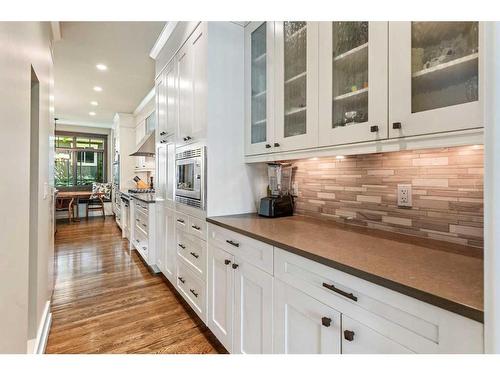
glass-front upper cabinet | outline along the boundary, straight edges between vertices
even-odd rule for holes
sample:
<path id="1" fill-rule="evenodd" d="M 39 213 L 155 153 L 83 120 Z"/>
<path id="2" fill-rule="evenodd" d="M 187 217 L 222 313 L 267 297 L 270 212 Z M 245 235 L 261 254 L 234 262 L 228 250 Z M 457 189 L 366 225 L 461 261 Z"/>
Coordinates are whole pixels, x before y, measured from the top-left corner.
<path id="1" fill-rule="evenodd" d="M 245 138 L 245 155 L 261 154 L 272 151 L 272 145 L 274 142 L 274 99 L 273 95 L 274 73 L 273 69 L 274 47 L 274 22 L 252 22 L 245 27 L 245 114 L 246 131 Z"/>
<path id="2" fill-rule="evenodd" d="M 389 88 L 389 131 L 390 137 L 397 137 L 444 132 L 481 127 L 483 123 L 480 106 L 482 84 L 481 84 L 482 26 L 477 22 L 391 22 L 389 30 L 390 55 Z"/>
<path id="3" fill-rule="evenodd" d="M 321 78 L 319 82 L 319 146 L 325 146 L 343 144 L 387 138 L 387 64 L 388 42 L 387 38 L 388 22 L 382 22 L 349 21 L 350 22 L 321 22 L 319 28 L 319 74 Z"/>
<path id="4" fill-rule="evenodd" d="M 275 117 L 275 140 L 272 144 L 273 151 L 284 151 L 309 148 L 317 146 L 318 140 L 317 126 L 318 120 L 317 100 L 318 96 L 318 22 L 275 22 L 275 72 L 276 76 L 275 105 L 276 110 Z"/>

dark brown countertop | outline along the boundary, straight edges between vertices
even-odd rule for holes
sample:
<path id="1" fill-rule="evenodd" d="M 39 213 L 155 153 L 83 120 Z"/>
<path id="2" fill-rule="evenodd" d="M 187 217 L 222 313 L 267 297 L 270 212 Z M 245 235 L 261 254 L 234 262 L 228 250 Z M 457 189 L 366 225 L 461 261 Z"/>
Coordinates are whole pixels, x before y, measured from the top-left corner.
<path id="1" fill-rule="evenodd" d="M 209 222 L 278 247 L 409 296 L 483 323 L 484 316 L 483 299 L 483 267 L 482 250 L 440 241 L 431 240 L 349 225 L 303 216 L 297 216 L 278 218 L 266 218 L 253 214 L 236 215 L 206 218 Z"/>

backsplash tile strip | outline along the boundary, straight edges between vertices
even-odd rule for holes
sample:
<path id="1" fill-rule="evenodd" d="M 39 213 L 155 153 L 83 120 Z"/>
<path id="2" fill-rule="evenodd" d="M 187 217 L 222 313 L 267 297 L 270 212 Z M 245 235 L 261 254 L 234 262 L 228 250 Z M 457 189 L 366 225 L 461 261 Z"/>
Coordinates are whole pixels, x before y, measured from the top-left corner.
<path id="1" fill-rule="evenodd" d="M 331 158 L 308 159 L 291 161 L 293 168 L 293 181 L 299 184 L 295 210 L 297 214 L 312 216 L 379 229 L 477 247 L 483 247 L 483 146 L 470 146 L 350 156 L 343 159 Z M 413 208 L 398 208 L 396 188 L 399 183 L 412 184 Z"/>

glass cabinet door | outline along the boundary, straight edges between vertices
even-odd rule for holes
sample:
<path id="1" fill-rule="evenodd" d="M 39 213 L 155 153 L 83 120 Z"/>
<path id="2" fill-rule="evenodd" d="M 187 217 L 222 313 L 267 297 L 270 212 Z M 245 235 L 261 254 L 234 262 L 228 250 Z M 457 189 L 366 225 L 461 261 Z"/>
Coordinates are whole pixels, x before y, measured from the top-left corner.
<path id="1" fill-rule="evenodd" d="M 271 22 L 251 22 L 245 29 L 245 75 L 246 93 L 247 97 L 246 102 L 246 155 L 266 153 L 271 150 L 271 142 L 270 131 L 273 127 L 272 83 L 273 85 L 271 65 L 273 56 L 274 24 Z"/>
<path id="2" fill-rule="evenodd" d="M 277 76 L 276 99 L 276 106 L 277 110 L 276 119 L 275 141 L 273 147 L 277 151 L 305 148 L 317 145 L 317 82 L 318 24 L 314 22 L 276 22 L 275 28 L 276 48 L 276 70 Z"/>
<path id="3" fill-rule="evenodd" d="M 322 22 L 320 26 L 320 80 L 319 85 L 320 95 L 319 99 L 320 107 L 320 145 L 326 146 L 386 138 L 387 134 L 387 109 L 387 22 L 350 21 L 348 22 Z"/>
<path id="4" fill-rule="evenodd" d="M 395 22 L 390 24 L 390 131 L 392 137 L 427 134 L 478 127 L 483 126 L 479 107 L 480 91 L 481 26 L 479 22 Z"/>

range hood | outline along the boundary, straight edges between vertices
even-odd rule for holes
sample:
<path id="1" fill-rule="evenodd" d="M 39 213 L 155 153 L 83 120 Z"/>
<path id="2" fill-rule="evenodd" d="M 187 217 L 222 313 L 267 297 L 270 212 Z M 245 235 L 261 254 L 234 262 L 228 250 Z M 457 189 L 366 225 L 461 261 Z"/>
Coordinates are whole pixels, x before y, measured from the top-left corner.
<path id="1" fill-rule="evenodd" d="M 129 155 L 131 156 L 145 156 L 150 157 L 155 156 L 155 131 L 153 130 L 146 134 L 142 140 L 140 142 L 135 152 Z"/>

